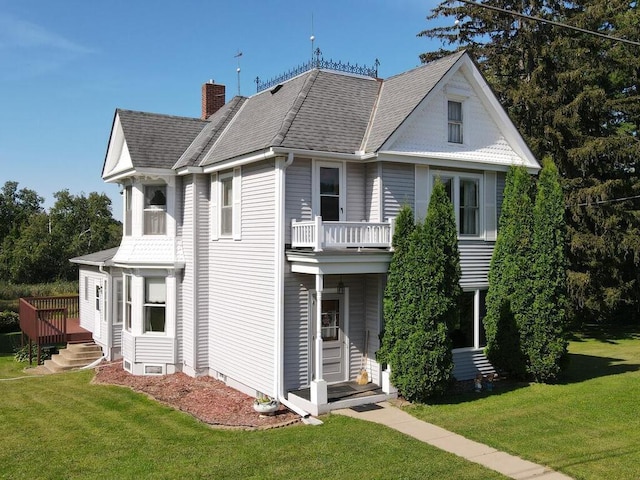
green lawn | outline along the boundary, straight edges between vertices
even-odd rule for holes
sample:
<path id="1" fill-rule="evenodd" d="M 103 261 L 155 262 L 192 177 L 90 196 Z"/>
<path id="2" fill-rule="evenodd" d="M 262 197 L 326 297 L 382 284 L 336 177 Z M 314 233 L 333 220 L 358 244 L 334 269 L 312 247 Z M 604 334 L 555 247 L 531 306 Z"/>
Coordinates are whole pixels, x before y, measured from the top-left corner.
<path id="1" fill-rule="evenodd" d="M 92 371 L 78 372 L 0 382 L 0 478 L 22 479 L 129 478 L 180 479 L 184 478 L 267 479 L 285 478 L 300 479 L 428 479 L 432 478 L 481 479 L 505 478 L 497 474 L 381 426 L 336 415 L 323 417 L 324 425 L 317 427 L 303 425 L 271 430 L 250 432 L 212 429 L 189 416 L 121 387 L 90 384 Z"/>
<path id="2" fill-rule="evenodd" d="M 467 394 L 449 398 L 437 405 L 411 406 L 406 410 L 417 417 L 461 434 L 467 437 L 538 463 L 544 464 L 578 479 L 640 479 L 640 334 L 636 332 L 622 332 L 616 335 L 605 335 L 593 330 L 590 334 L 572 341 L 569 348 L 571 364 L 563 381 L 556 385 L 534 385 L 508 390 L 498 387 L 493 394 Z"/>

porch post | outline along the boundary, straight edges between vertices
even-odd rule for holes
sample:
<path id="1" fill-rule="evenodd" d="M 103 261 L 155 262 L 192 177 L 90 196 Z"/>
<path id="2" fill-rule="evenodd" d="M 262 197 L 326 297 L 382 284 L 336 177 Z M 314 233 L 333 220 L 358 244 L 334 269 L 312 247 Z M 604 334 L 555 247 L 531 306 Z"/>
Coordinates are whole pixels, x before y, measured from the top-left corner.
<path id="1" fill-rule="evenodd" d="M 316 274 L 316 297 L 315 314 L 314 337 L 314 366 L 313 364 L 314 378 L 310 385 L 310 392 L 311 402 L 315 405 L 323 405 L 328 403 L 327 384 L 323 377 L 323 342 L 321 334 L 322 295 L 323 287 L 323 274 Z"/>
<path id="2" fill-rule="evenodd" d="M 315 216 L 315 238 L 314 251 L 323 251 L 324 235 L 323 224 L 321 216 Z M 321 290 L 316 290 L 319 291 Z"/>

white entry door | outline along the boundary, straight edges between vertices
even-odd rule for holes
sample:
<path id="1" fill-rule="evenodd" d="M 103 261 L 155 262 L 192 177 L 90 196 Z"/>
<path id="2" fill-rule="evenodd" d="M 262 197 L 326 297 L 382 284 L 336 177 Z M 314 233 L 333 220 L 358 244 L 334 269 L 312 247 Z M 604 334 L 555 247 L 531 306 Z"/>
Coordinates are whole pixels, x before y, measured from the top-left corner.
<path id="1" fill-rule="evenodd" d="M 103 302 L 103 289 L 98 280 L 95 285 L 95 315 L 94 330 L 93 334 L 95 338 L 100 338 L 101 334 L 102 322 L 104 313 Z"/>
<path id="2" fill-rule="evenodd" d="M 343 295 L 331 294 L 327 294 L 322 296 L 321 331 L 323 342 L 323 379 L 329 383 L 341 382 L 346 380 L 346 369 L 345 334 L 346 320 L 344 312 L 344 306 Z"/>

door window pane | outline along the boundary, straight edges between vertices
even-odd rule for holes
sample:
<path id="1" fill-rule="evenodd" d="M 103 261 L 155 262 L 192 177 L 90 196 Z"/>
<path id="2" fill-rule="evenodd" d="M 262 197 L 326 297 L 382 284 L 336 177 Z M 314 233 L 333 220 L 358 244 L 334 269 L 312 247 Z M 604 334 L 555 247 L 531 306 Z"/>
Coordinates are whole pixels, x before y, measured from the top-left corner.
<path id="1" fill-rule="evenodd" d="M 335 341 L 339 339 L 340 319 L 339 300 L 335 299 L 328 300 L 322 300 L 321 329 L 322 341 Z"/>

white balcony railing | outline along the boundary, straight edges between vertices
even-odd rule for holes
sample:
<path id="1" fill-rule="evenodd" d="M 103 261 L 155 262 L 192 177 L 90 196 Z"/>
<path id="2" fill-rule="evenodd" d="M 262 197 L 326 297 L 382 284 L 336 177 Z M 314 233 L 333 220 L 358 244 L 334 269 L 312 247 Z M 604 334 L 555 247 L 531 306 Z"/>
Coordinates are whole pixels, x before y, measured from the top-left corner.
<path id="1" fill-rule="evenodd" d="M 325 249 L 354 248 L 391 248 L 393 233 L 394 219 L 384 222 L 323 222 L 319 216 L 312 221 L 292 221 L 292 235 L 291 244 L 293 248 L 310 247 L 317 251 L 321 251 Z"/>

